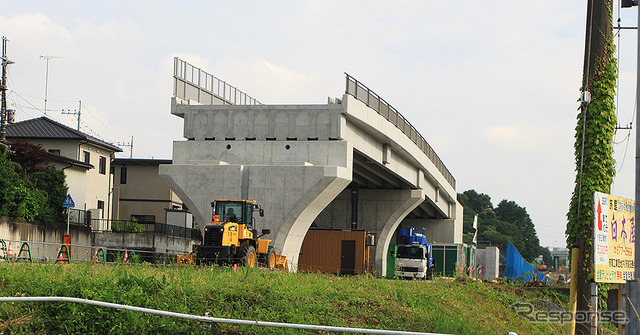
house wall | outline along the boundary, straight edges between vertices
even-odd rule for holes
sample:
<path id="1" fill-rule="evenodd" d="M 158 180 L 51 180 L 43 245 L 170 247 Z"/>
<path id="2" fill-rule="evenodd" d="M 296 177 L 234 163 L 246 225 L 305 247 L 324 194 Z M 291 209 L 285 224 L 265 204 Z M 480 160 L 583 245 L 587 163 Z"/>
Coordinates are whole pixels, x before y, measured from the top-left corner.
<path id="1" fill-rule="evenodd" d="M 166 214 L 165 209 L 174 209 L 175 205 L 179 210 L 183 207 L 181 201 L 158 174 L 158 165 L 126 164 L 119 163 L 114 163 L 113 217 L 122 220 L 127 220 L 133 215 L 155 215 L 155 222 L 162 223 L 166 223 Z M 121 174 L 123 165 L 127 168 L 126 184 L 121 184 Z"/>
<path id="2" fill-rule="evenodd" d="M 37 145 L 41 145 L 45 150 L 60 150 L 60 155 L 63 156 L 82 161 L 82 159 L 78 158 L 78 148 L 79 142 L 71 141 L 48 140 L 40 139 L 33 139 L 35 140 L 30 140 L 30 142 Z"/>
<path id="3" fill-rule="evenodd" d="M 84 161 L 84 156 L 83 151 L 90 152 L 90 160 L 88 163 L 95 167 L 85 171 L 84 181 L 75 172 L 67 174 L 65 169 L 65 173 L 69 179 L 69 187 L 73 186 L 73 193 L 71 193 L 77 208 L 86 210 L 97 209 L 99 200 L 104 202 L 103 218 L 94 217 L 93 219 L 111 219 L 111 214 L 109 197 L 110 187 L 110 163 L 114 153 L 96 145 L 82 141 L 67 141 L 34 139 L 29 142 L 40 145 L 46 150 L 50 150 L 55 149 L 60 150 L 60 155 L 80 161 Z M 106 161 L 106 165 L 105 174 L 99 174 L 100 157 L 105 157 Z M 80 183 L 84 182 L 84 190 L 82 192 Z"/>
<path id="4" fill-rule="evenodd" d="M 68 188 L 68 194 L 70 194 L 76 206 L 75 208 L 82 209 L 81 205 L 85 203 L 86 189 L 86 169 L 81 167 L 75 166 L 71 166 L 60 163 L 56 163 L 54 168 L 61 170 L 65 173 L 66 179 L 66 184 Z"/>
<path id="5" fill-rule="evenodd" d="M 94 168 L 87 171 L 86 176 L 86 195 L 84 204 L 87 210 L 96 209 L 98 208 L 98 201 L 102 201 L 104 204 L 102 218 L 92 218 L 95 219 L 110 219 L 111 217 L 109 207 L 111 203 L 109 201 L 110 181 L 111 176 L 110 172 L 110 164 L 113 153 L 89 143 L 79 145 L 79 156 L 78 160 L 83 161 L 83 151 L 88 151 L 90 154 L 90 159 L 89 164 L 93 164 Z M 100 174 L 99 167 L 100 157 L 104 157 L 106 160 L 106 168 L 104 174 Z"/>

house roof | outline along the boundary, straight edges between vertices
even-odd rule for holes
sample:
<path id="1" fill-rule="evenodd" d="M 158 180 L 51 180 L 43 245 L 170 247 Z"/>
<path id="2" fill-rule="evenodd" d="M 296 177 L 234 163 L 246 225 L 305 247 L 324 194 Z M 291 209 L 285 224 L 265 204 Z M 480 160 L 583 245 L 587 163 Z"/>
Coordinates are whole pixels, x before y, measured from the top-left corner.
<path id="1" fill-rule="evenodd" d="M 95 167 L 91 164 L 88 164 L 71 158 L 55 154 L 50 153 L 46 152 L 47 156 L 51 161 L 60 162 L 58 163 L 68 164 L 71 166 L 76 166 L 87 169 L 91 169 Z"/>
<path id="2" fill-rule="evenodd" d="M 95 145 L 101 146 L 109 150 L 116 152 L 122 152 L 122 149 L 112 144 L 69 127 L 44 116 L 42 117 L 23 121 L 7 125 L 7 130 L 6 139 L 40 139 L 63 140 L 70 140 L 87 141 Z"/>

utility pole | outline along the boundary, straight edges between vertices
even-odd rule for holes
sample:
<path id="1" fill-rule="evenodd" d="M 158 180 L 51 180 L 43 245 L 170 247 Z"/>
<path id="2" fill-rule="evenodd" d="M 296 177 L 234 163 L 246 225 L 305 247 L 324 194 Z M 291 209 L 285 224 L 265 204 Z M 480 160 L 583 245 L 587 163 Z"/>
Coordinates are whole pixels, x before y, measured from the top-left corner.
<path id="1" fill-rule="evenodd" d="M 6 127 L 8 116 L 9 111 L 7 109 L 6 97 L 7 85 L 7 65 L 14 63 L 7 59 L 6 50 L 6 46 L 7 38 L 3 36 L 2 39 L 2 78 L 0 84 L 1 97 L 0 122 L 0 143 L 4 144 L 6 141 Z"/>
<path id="2" fill-rule="evenodd" d="M 624 310 L 626 311 L 626 315 L 629 319 L 629 323 L 624 328 L 624 334 L 638 334 L 640 331 L 640 319 L 638 315 L 635 311 L 639 309 L 640 303 L 640 247 L 640 239 L 636 238 L 634 244 L 635 249 L 634 260 L 635 265 L 634 280 L 628 281 L 626 285 L 626 293 L 627 301 L 623 302 Z M 636 222 L 640 215 L 640 211 L 638 207 L 638 201 L 640 198 L 640 180 L 639 176 L 640 170 L 640 122 L 640 114 L 636 113 L 636 124 L 635 128 L 636 142 L 635 169 L 635 216 Z M 637 55 L 637 78 L 636 107 L 640 106 L 640 29 L 638 30 Z M 640 6 L 638 6 L 638 0 L 622 0 L 622 7 L 625 8 L 636 6 L 638 7 L 638 24 L 637 28 L 640 28 Z M 635 236 L 638 236 L 637 231 L 637 224 Z"/>
<path id="3" fill-rule="evenodd" d="M 575 230 L 567 234 L 573 238 L 567 241 L 568 246 L 572 251 L 572 276 L 571 281 L 572 287 L 571 298 L 577 311 L 583 315 L 597 308 L 597 301 L 591 301 L 592 290 L 597 289 L 593 277 L 593 261 L 594 257 L 593 240 L 593 209 L 587 204 L 592 203 L 593 192 L 606 186 L 599 184 L 601 180 L 585 180 L 585 178 L 603 178 L 604 184 L 608 183 L 606 173 L 600 173 L 598 161 L 608 157 L 598 157 L 593 154 L 593 145 L 597 146 L 592 136 L 587 136 L 587 131 L 595 127 L 593 123 L 598 121 L 599 113 L 603 112 L 598 105 L 590 105 L 592 92 L 598 92 L 599 86 L 592 87 L 593 83 L 598 86 L 611 56 L 607 46 L 612 36 L 613 27 L 611 13 L 613 0 L 588 0 L 587 9 L 585 47 L 581 104 L 581 112 L 576 141 L 576 156 L 578 175 L 576 179 L 576 186 L 569 215 L 570 224 L 574 224 Z M 575 326 L 574 333 L 583 335 L 592 334 L 592 326 L 590 318 L 576 318 L 574 313 Z M 607 96 L 593 96 L 595 101 L 603 101 Z M 605 193 L 610 193 L 608 188 Z"/>
<path id="4" fill-rule="evenodd" d="M 45 59 L 46 63 L 46 67 L 45 84 L 44 106 L 44 112 L 45 116 L 47 112 L 47 105 L 48 85 L 48 76 L 49 60 L 55 58 L 62 58 L 58 56 L 42 56 L 41 54 L 40 59 Z"/>
<path id="5" fill-rule="evenodd" d="M 69 112 L 71 111 L 66 112 L 62 111 L 61 114 L 68 115 L 77 115 L 77 130 L 80 131 L 80 127 L 81 109 L 81 101 L 79 101 L 79 107 L 77 111 Z"/>
<path id="6" fill-rule="evenodd" d="M 118 142 L 117 145 L 119 146 L 130 147 L 130 159 L 132 158 L 133 148 L 133 135 L 131 138 L 131 142 L 127 143 L 123 142 Z"/>

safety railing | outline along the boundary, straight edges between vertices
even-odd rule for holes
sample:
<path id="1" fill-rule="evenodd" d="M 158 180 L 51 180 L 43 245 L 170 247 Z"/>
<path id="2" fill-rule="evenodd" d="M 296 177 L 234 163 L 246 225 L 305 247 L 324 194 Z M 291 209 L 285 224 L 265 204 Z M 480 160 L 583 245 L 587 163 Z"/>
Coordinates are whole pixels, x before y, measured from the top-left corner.
<path id="1" fill-rule="evenodd" d="M 431 161 L 445 178 L 449 184 L 455 188 L 456 184 L 455 179 L 438 156 L 435 151 L 415 128 L 397 110 L 378 95 L 353 77 L 346 73 L 346 88 L 345 93 L 351 95 L 371 108 L 381 115 L 387 120 L 393 124 L 415 143 Z"/>
<path id="2" fill-rule="evenodd" d="M 84 262 L 101 263 L 123 263 L 127 264 L 137 262 L 144 262 L 158 264 L 176 264 L 176 255 L 188 253 L 172 252 L 169 253 L 149 250 L 148 249 L 120 248 L 95 245 L 73 244 L 15 240 L 5 239 L 0 239 L 0 261 L 19 262 L 56 263 L 80 263 Z"/>
<path id="3" fill-rule="evenodd" d="M 189 238 L 199 240 L 201 239 L 201 234 L 200 230 L 191 228 L 155 222 L 140 222 L 124 220 L 96 219 L 91 219 L 91 223 L 92 231 L 97 232 L 131 233 L 148 234 L 157 234 L 169 236 Z"/>
<path id="4" fill-rule="evenodd" d="M 259 105 L 261 103 L 235 87 L 220 79 L 185 61 L 175 57 L 174 60 L 174 96 L 184 100 L 195 100 L 202 104 L 253 105 Z"/>

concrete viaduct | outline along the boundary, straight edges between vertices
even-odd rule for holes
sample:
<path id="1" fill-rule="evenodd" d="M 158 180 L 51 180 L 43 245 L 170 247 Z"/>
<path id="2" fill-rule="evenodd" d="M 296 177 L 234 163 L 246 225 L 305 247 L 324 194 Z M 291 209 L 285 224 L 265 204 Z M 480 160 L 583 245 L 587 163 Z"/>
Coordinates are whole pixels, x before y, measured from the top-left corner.
<path id="1" fill-rule="evenodd" d="M 455 180 L 431 148 L 407 121 L 389 105 L 359 82 L 347 75 L 347 89 L 342 99 L 330 99 L 326 105 L 262 105 L 231 86 L 176 58 L 175 82 L 171 113 L 184 119 L 184 137 L 188 140 L 174 142 L 172 164 L 160 166 L 160 173 L 188 207 L 201 228 L 211 220 L 211 201 L 215 199 L 255 199 L 265 210 L 265 217 L 259 219 L 257 229 L 270 228 L 276 253 L 286 255 L 292 271 L 296 269 L 298 257 L 305 234 L 310 227 L 350 230 L 365 230 L 374 234 L 375 240 L 370 262 L 378 274 L 385 274 L 388 247 L 399 224 L 427 227 L 429 240 L 442 243 L 462 243 L 462 207 L 456 200 Z"/>

